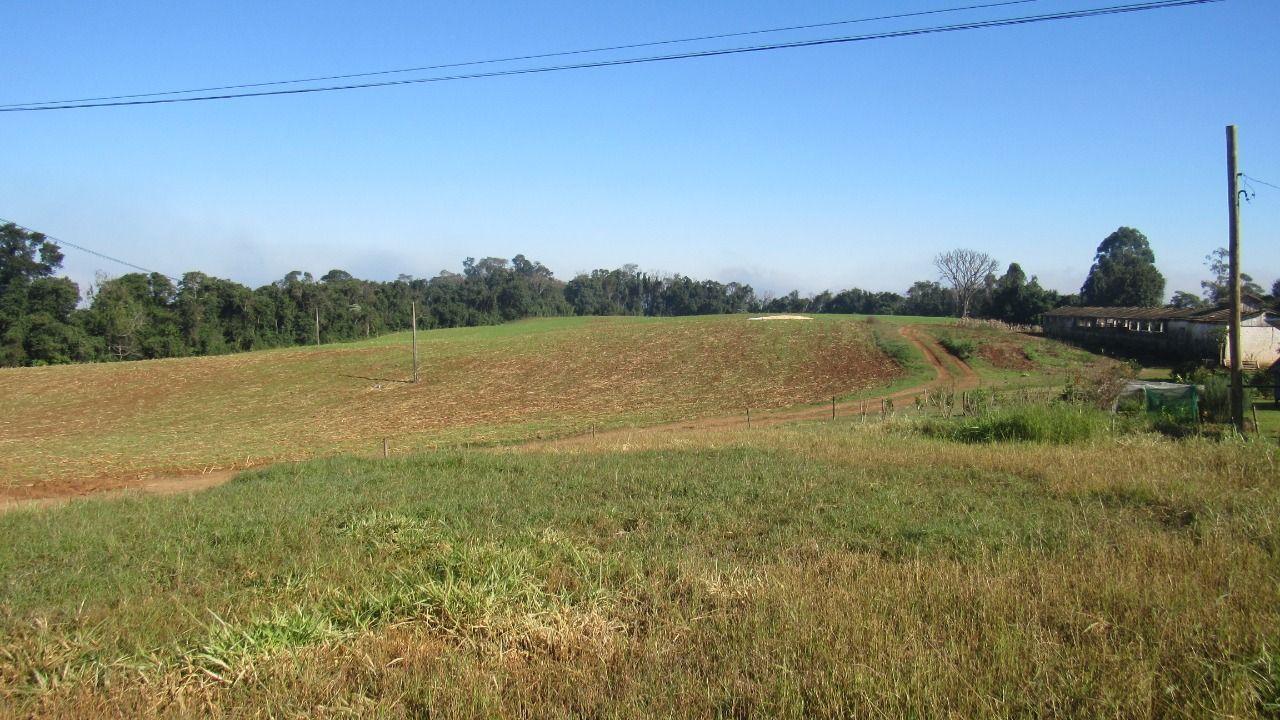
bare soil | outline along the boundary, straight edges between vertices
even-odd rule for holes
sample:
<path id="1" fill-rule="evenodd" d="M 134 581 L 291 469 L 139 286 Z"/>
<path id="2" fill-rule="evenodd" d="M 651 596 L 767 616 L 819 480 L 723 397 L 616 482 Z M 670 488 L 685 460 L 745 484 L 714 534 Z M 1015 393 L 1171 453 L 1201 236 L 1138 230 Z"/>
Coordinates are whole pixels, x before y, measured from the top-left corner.
<path id="1" fill-rule="evenodd" d="M 133 484 L 119 483 L 110 489 L 83 485 L 66 488 L 63 494 L 29 498 L 0 497 L 0 513 L 20 507 L 51 507 L 65 504 L 78 498 L 91 497 L 116 497 L 131 494 L 158 495 L 170 495 L 200 491 L 224 484 L 237 475 L 241 470 L 222 470 L 199 474 L 156 477 Z"/>
<path id="2" fill-rule="evenodd" d="M 53 482 L 27 487 L 28 495 L 11 492 L 8 496 L 0 494 L 0 512 L 21 507 L 41 507 L 62 504 L 81 497 L 122 495 L 128 493 L 165 495 L 199 491 L 223 484 L 253 464 L 247 463 L 240 467 L 210 469 L 204 472 L 160 474 L 139 478 L 112 476 L 68 482 Z M 970 366 L 948 355 L 935 339 L 908 326 L 903 326 L 898 331 L 920 351 L 935 374 L 935 378 L 920 385 L 879 396 L 836 403 L 837 415 L 881 413 L 882 400 L 892 400 L 896 404 L 905 403 L 933 388 L 950 386 L 956 389 L 968 389 L 979 386 L 979 376 Z M 744 426 L 747 422 L 745 412 L 683 421 L 658 424 L 646 427 L 617 429 L 558 438 L 533 440 L 516 446 L 520 450 L 549 450 L 589 446 L 598 439 L 622 435 L 680 433 L 721 430 Z M 750 424 L 754 428 L 830 417 L 831 405 L 779 409 L 760 408 L 751 410 Z M 838 348 L 826 348 L 827 352 L 819 351 L 820 375 L 829 383 L 868 370 L 864 359 L 838 352 Z"/>
<path id="3" fill-rule="evenodd" d="M 1035 368 L 1035 363 L 1028 358 L 1025 351 L 1016 344 L 1008 343 L 1001 343 L 987 342 L 982 344 L 978 351 L 978 355 L 995 367 L 1000 369 L 1017 370 L 1030 370 Z"/>
<path id="4" fill-rule="evenodd" d="M 935 339 L 908 326 L 903 326 L 898 331 L 920 351 L 935 373 L 935 378 L 925 383 L 898 391 L 864 399 L 836 402 L 836 415 L 860 414 L 864 409 L 869 414 L 880 414 L 883 400 L 891 400 L 897 405 L 910 400 L 932 389 L 940 387 L 953 387 L 958 390 L 972 389 L 980 384 L 980 377 L 969 365 L 948 355 Z M 745 411 L 741 414 L 704 418 L 695 420 L 661 424 L 639 429 L 627 428 L 575 435 L 563 438 L 531 441 L 519 446 L 525 449 L 558 449 L 592 444 L 599 439 L 622 435 L 634 436 L 638 435 L 723 430 L 747 425 L 747 415 Z M 752 411 L 750 417 L 751 427 L 765 427 L 791 422 L 829 418 L 831 413 L 831 405 L 813 407 Z"/>
<path id="5" fill-rule="evenodd" d="M 899 367 L 877 350 L 863 324 L 833 321 L 749 323 L 739 316 L 652 321 L 622 318 L 532 320 L 491 328 L 432 331 L 422 346 L 421 382 L 408 383 L 407 345 L 390 338 L 372 343 L 197 358 L 0 370 L 0 498 L 35 499 L 142 486 L 154 478 L 183 476 L 340 454 L 375 452 L 385 437 L 400 453 L 464 444 L 495 444 L 574 432 L 594 424 L 642 426 L 684 418 L 715 417 L 747 407 L 766 408 L 812 403 L 882 387 L 900 374 Z"/>

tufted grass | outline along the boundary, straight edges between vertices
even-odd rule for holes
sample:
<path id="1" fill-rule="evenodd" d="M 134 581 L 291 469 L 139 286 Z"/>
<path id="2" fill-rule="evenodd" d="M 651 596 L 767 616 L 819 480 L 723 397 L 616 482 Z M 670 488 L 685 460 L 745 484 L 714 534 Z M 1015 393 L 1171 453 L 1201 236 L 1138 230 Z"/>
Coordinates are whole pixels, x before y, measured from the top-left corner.
<path id="1" fill-rule="evenodd" d="M 11 511 L 0 519 L 0 714 L 57 716 L 514 717 L 881 717 L 886 716 L 1271 717 L 1280 703 L 1280 480 L 1275 449 L 1249 442 L 1172 441 L 1149 435 L 1102 436 L 1069 444 L 968 444 L 914 434 L 905 423 L 839 421 L 781 428 L 610 438 L 596 447 L 560 452 L 453 450 L 389 460 L 338 458 L 256 469 L 217 489 L 189 496 L 80 501 L 67 507 Z"/>

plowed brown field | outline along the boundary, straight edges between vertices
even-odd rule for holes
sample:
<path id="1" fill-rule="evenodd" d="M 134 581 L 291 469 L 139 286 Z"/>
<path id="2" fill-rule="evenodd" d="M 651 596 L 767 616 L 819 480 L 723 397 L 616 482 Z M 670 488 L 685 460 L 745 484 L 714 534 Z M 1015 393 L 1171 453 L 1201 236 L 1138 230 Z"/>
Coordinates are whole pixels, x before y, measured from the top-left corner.
<path id="1" fill-rule="evenodd" d="M 0 370 L 0 499 L 52 497 L 140 485 L 157 476 L 218 471 L 342 452 L 380 452 L 384 436 L 396 452 L 463 443 L 514 441 L 570 435 L 591 428 L 635 426 L 720 415 L 749 407 L 763 410 L 813 403 L 886 385 L 901 373 L 895 364 L 877 350 L 866 324 L 849 318 L 821 317 L 810 323 L 750 323 L 742 315 L 672 319 L 588 318 L 535 320 L 493 327 L 420 332 L 421 382 L 409 384 L 409 337 L 402 333 L 368 342 L 205 358 Z"/>

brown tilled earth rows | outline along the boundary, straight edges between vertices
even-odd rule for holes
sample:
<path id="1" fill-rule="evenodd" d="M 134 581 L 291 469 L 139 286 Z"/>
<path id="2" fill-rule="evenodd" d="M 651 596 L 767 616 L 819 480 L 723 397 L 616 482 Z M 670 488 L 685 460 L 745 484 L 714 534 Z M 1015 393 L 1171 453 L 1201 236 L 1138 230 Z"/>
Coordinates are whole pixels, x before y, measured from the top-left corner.
<path id="1" fill-rule="evenodd" d="M 267 463 L 344 452 L 377 453 L 385 436 L 397 452 L 463 443 L 535 441 L 579 434 L 593 427 L 631 427 L 736 415 L 744 409 L 788 408 L 884 386 L 902 372 L 873 343 L 867 325 L 847 318 L 821 318 L 812 322 L 751 323 L 733 316 L 653 321 L 631 318 L 531 321 L 497 329 L 439 330 L 421 335 L 422 381 L 408 384 L 407 337 L 386 338 L 369 343 L 213 357 L 0 371 L 0 479 L 0 501 L 62 497 L 121 488 L 171 484 L 173 476 L 216 473 Z"/>

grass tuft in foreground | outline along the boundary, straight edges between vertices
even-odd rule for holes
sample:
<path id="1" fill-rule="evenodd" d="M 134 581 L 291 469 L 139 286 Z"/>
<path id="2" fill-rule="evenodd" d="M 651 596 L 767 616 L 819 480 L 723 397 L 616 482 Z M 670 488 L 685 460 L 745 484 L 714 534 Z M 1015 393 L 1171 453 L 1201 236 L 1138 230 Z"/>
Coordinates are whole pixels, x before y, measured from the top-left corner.
<path id="1" fill-rule="evenodd" d="M 442 452 L 391 461 L 340 459 L 272 467 L 200 495 L 87 502 L 0 515 L 0 702 L 11 713 L 59 716 L 235 715 L 440 717 L 849 716 L 1269 716 L 1277 703 L 1276 647 L 1280 647 L 1280 494 L 1275 452 L 1253 444 L 1163 440 L 1151 435 L 1074 444 L 967 444 L 903 433 L 900 424 L 833 423 L 794 428 L 611 440 L 592 453 Z"/>
<path id="2" fill-rule="evenodd" d="M 1059 403 L 1050 405 L 1018 405 L 983 412 L 975 417 L 933 418 L 921 422 L 920 431 L 929 436 L 970 443 L 984 443 L 1014 441 L 1056 443 L 1060 444 L 1085 441 L 1100 437 L 1110 431 L 1113 419 L 1110 413 L 1083 406 Z"/>

